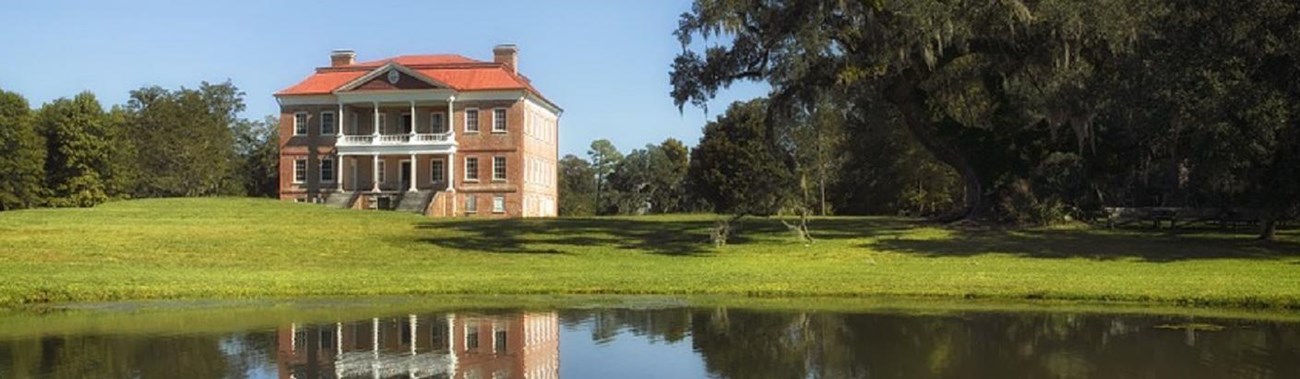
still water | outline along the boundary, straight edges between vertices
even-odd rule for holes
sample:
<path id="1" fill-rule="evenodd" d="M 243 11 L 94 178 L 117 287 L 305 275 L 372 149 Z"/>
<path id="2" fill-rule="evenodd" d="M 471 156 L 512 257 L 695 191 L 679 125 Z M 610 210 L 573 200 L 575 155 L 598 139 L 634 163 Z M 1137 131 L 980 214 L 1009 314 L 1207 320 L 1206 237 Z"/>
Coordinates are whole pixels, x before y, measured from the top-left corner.
<path id="1" fill-rule="evenodd" d="M 1300 378 L 1300 324 L 1288 321 L 1263 321 L 1167 316 L 1072 313 L 952 312 L 922 314 L 798 312 L 686 307 L 661 309 L 608 309 L 393 311 L 336 318 L 285 315 L 283 310 L 264 317 L 255 312 L 230 316 L 219 309 L 173 317 L 125 314 L 64 316 L 48 315 L 0 318 L 0 356 L 0 378 L 587 378 Z"/>

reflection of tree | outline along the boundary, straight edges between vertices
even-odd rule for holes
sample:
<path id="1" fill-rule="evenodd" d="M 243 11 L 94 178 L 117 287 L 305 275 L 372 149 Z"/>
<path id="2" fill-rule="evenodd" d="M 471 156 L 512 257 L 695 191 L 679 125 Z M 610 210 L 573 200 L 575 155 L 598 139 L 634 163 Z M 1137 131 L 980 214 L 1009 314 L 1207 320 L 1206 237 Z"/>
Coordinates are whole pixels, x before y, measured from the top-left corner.
<path id="1" fill-rule="evenodd" d="M 226 356 L 219 350 L 218 336 L 136 336 L 94 335 L 89 336 L 48 336 L 37 339 L 0 343 L 0 351 L 11 357 L 12 361 L 0 366 L 10 372 L 0 372 L 0 377 L 88 378 L 93 377 L 151 377 L 219 378 L 228 376 Z"/>
<path id="2" fill-rule="evenodd" d="M 1157 325 L 1206 321 L 1175 317 L 1052 314 L 1032 313 L 978 313 L 932 316 L 885 314 L 824 314 L 761 312 L 722 309 L 702 310 L 680 310 L 663 311 L 592 311 L 566 315 L 566 324 L 573 325 L 589 320 L 594 341 L 615 338 L 624 329 L 635 335 L 648 334 L 666 339 L 681 337 L 680 322 L 667 323 L 663 320 L 683 320 L 710 375 L 723 378 L 832 378 L 1045 377 L 1068 378 L 1093 377 L 1169 377 L 1192 378 L 1243 376 L 1269 378 L 1300 378 L 1300 366 L 1293 361 L 1300 356 L 1300 329 L 1295 325 L 1227 320 L 1228 330 L 1217 332 L 1157 329 Z"/>

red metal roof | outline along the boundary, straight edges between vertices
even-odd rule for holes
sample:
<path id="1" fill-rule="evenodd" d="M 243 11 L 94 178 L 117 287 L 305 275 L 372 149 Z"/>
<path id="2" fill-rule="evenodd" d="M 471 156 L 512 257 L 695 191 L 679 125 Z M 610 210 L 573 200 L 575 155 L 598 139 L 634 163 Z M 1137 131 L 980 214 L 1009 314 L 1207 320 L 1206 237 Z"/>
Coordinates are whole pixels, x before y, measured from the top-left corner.
<path id="1" fill-rule="evenodd" d="M 315 73 L 297 84 L 275 93 L 279 96 L 312 95 L 328 94 L 390 62 L 403 66 L 443 83 L 459 91 L 523 89 L 538 93 L 523 76 L 511 73 L 498 63 L 478 61 L 458 55 L 405 55 L 380 60 L 357 63 L 349 66 L 317 68 Z"/>

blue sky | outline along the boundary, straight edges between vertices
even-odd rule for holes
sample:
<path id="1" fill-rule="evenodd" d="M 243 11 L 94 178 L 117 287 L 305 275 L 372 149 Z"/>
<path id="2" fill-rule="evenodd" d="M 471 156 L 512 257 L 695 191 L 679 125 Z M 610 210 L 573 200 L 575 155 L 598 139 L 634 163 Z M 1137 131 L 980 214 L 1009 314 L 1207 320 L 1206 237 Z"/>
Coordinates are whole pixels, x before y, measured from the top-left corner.
<path id="1" fill-rule="evenodd" d="M 228 79 L 246 93 L 246 117 L 259 119 L 278 110 L 271 94 L 304 78 L 316 67 L 328 65 L 329 51 L 338 48 L 356 49 L 360 61 L 404 54 L 454 53 L 489 61 L 494 44 L 515 42 L 520 48 L 520 68 L 544 94 L 566 108 L 561 120 L 561 152 L 584 155 L 591 139 L 608 138 L 624 151 L 673 136 L 693 146 L 707 117 L 701 109 L 688 107 L 680 114 L 669 97 L 668 70 L 680 46 L 671 33 L 690 4 L 687 0 L 526 2 L 522 1 L 144 1 L 116 2 L 46 0 L 6 2 L 0 23 L 0 88 L 23 94 L 34 106 L 86 90 L 94 92 L 106 106 L 125 103 L 129 91 L 147 85 L 194 87 L 202 81 L 219 82 Z M 766 85 L 740 84 L 725 92 L 711 106 L 708 118 L 714 118 L 729 102 L 764 95 Z"/>

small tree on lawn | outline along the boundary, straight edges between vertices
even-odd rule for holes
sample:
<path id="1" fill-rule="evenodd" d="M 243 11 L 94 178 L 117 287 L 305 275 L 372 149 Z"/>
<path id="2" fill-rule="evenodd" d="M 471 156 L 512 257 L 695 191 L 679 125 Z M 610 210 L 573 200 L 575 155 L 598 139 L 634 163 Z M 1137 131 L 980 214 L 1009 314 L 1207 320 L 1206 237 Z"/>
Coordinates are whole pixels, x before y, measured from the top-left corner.
<path id="1" fill-rule="evenodd" d="M 732 215 L 719 220 L 712 234 L 713 243 L 724 246 L 731 232 L 730 223 L 747 215 L 766 216 L 776 214 L 794 187 L 792 176 L 773 149 L 767 137 L 768 130 L 764 123 L 766 115 L 766 100 L 733 103 L 724 114 L 715 121 L 706 124 L 700 143 L 691 153 L 688 174 L 690 192 L 712 205 L 714 212 Z"/>

